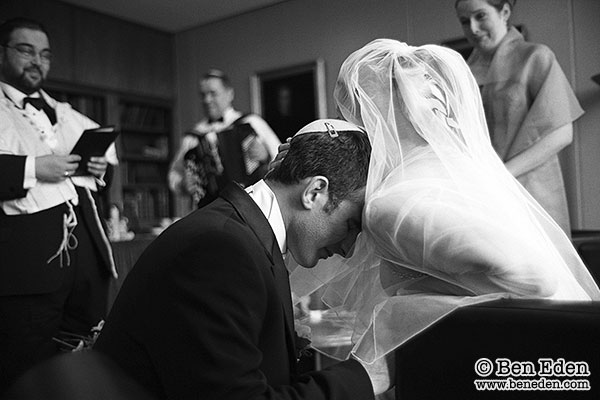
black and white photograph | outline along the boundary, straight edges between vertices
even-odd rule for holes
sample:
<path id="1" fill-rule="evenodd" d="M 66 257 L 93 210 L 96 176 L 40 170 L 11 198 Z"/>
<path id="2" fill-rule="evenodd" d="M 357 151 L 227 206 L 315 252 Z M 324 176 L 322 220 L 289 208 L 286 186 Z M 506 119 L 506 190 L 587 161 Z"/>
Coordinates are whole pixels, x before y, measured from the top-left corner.
<path id="1" fill-rule="evenodd" d="M 600 0 L 179 0 L 1 0 L 0 9 L 0 400 L 122 400 L 195 399 L 252 400 L 600 399 Z"/>

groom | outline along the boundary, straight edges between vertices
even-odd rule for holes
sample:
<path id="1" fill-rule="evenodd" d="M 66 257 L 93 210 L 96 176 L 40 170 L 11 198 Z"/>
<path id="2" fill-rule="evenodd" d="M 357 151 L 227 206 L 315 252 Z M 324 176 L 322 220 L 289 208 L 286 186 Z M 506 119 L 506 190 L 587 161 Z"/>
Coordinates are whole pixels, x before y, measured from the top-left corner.
<path id="1" fill-rule="evenodd" d="M 112 358 L 144 386 L 161 398 L 243 399 L 258 398 L 335 399 L 369 399 L 389 386 L 388 374 L 381 382 L 374 372 L 374 366 L 364 366 L 352 358 L 321 371 L 300 375 L 297 370 L 296 334 L 294 330 L 289 282 L 283 258 L 292 256 L 301 266 L 314 267 L 318 260 L 338 253 L 344 256 L 348 254 L 360 229 L 365 187 L 371 147 L 366 134 L 356 126 L 340 120 L 318 120 L 301 129 L 291 141 L 287 155 L 264 179 L 245 190 L 235 185 L 230 186 L 213 202 L 176 223 L 155 240 L 142 255 L 124 283 L 95 347 Z"/>

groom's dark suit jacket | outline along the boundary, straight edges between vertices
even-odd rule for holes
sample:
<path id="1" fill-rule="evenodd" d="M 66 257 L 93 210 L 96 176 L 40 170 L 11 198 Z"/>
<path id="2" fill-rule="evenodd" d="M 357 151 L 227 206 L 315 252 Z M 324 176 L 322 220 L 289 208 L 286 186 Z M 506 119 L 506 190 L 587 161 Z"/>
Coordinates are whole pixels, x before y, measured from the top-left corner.
<path id="1" fill-rule="evenodd" d="M 303 375 L 297 374 L 295 342 L 289 284 L 283 260 L 273 232 L 267 220 L 249 195 L 235 184 L 225 189 L 217 200 L 177 222 L 156 239 L 142 255 L 125 281 L 95 347 L 111 357 L 136 379 L 160 397 L 187 399 L 369 399 L 373 397 L 370 380 L 363 368 L 354 360 L 346 361 L 326 370 Z"/>

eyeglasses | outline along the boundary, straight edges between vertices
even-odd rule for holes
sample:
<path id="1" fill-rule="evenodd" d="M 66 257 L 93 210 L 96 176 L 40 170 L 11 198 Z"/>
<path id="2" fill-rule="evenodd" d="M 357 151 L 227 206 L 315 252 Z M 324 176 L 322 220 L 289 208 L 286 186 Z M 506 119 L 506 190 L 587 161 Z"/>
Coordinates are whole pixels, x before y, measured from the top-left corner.
<path id="1" fill-rule="evenodd" d="M 42 50 L 41 52 L 37 53 L 33 47 L 33 46 L 25 44 L 19 44 L 14 46 L 4 45 L 3 47 L 12 49 L 16 51 L 21 58 L 28 61 L 35 59 L 36 55 L 39 55 L 40 61 L 45 64 L 49 64 L 52 60 L 52 52 L 49 50 Z"/>

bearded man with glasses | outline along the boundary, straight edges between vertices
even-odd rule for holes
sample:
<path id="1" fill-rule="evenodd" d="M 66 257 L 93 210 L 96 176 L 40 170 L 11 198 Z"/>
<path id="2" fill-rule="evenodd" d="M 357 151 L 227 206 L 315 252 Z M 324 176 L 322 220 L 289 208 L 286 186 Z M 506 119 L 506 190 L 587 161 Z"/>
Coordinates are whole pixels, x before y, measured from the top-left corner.
<path id="1" fill-rule="evenodd" d="M 42 89 L 51 65 L 52 55 L 47 32 L 39 22 L 17 17 L 0 24 L 0 253 L 3 259 L 0 269 L 0 395 L 13 380 L 32 365 L 60 351 L 59 342 L 66 335 L 86 335 L 105 316 L 109 281 L 116 273 L 109 242 L 101 225 L 95 202 L 98 188 L 103 185 L 108 163 L 117 164 L 114 144 L 103 157 L 94 157 L 87 165 L 88 176 L 72 176 L 80 161 L 79 155 L 70 155 L 71 150 L 85 129 L 95 128 L 99 125 L 71 108 L 69 104 L 57 102 Z"/>

